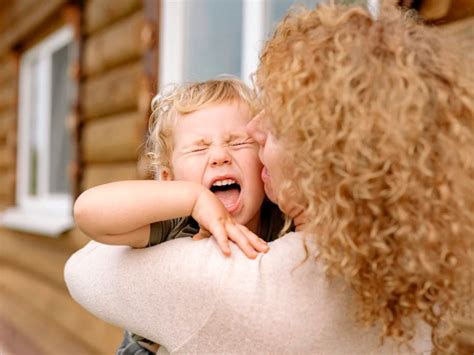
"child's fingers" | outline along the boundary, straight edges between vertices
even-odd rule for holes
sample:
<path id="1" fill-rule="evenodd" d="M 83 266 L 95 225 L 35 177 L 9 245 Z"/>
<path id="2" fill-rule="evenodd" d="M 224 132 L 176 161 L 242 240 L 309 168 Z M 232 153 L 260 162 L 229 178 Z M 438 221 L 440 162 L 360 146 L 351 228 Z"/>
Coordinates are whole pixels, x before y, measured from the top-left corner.
<path id="1" fill-rule="evenodd" d="M 241 230 L 242 234 L 246 237 L 254 249 L 259 252 L 263 252 L 265 253 L 269 250 L 269 246 L 268 245 L 264 240 L 260 238 L 246 227 L 247 226 L 241 225 L 236 226 Z"/>
<path id="2" fill-rule="evenodd" d="M 247 257 L 252 259 L 256 258 L 258 254 L 242 230 L 232 223 L 227 223 L 226 228 L 229 238 L 238 245 L 238 246 L 244 253 Z"/>
<path id="3" fill-rule="evenodd" d="M 197 233 L 193 236 L 193 240 L 199 240 L 209 238 L 211 236 L 210 232 L 205 229 L 201 228 L 200 229 L 198 233 Z"/>
<path id="4" fill-rule="evenodd" d="M 231 255 L 231 251 L 229 245 L 229 241 L 227 236 L 227 232 L 222 224 L 218 224 L 216 225 L 215 225 L 211 232 L 219 247 L 225 256 L 229 256 Z"/>

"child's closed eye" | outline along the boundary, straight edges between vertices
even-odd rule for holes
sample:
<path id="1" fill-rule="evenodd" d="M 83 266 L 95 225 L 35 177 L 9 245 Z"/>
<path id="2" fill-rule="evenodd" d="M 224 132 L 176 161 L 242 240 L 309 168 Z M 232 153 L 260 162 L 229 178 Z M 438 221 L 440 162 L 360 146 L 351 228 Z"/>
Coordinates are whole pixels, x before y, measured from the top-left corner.
<path id="1" fill-rule="evenodd" d="M 187 148 L 183 153 L 186 154 L 200 153 L 205 152 L 208 148 L 208 146 L 203 145 L 201 146 L 196 146 Z"/>
<path id="2" fill-rule="evenodd" d="M 208 147 L 203 146 L 201 147 L 197 147 L 193 148 L 189 151 L 190 153 L 203 152 L 206 150 L 207 150 Z"/>
<path id="3" fill-rule="evenodd" d="M 253 145 L 256 142 L 252 139 L 245 139 L 247 140 L 231 142 L 230 145 L 230 146 L 235 147 L 241 147 Z"/>

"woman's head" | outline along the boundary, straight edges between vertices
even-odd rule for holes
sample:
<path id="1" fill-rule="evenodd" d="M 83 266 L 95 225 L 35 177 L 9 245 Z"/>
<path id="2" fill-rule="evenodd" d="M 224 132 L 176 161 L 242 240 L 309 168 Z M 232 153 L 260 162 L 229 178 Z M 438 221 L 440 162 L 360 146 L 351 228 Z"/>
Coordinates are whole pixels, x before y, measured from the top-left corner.
<path id="1" fill-rule="evenodd" d="M 302 10 L 287 16 L 264 49 L 255 80 L 265 109 L 260 125 L 271 134 L 283 175 L 276 164 L 267 164 L 265 154 L 268 136 L 261 136 L 261 155 L 270 175 L 271 190 L 280 192 L 280 204 L 288 204 L 288 195 L 306 210 L 307 230 L 313 233 L 329 272 L 344 277 L 357 292 L 361 301 L 360 318 L 366 322 L 383 321 L 385 335 L 407 340 L 413 333 L 412 316 L 420 316 L 437 329 L 440 318 L 452 304 L 468 275 L 460 266 L 466 261 L 466 249 L 473 237 L 474 219 L 474 122 L 473 77 L 466 65 L 442 39 L 441 34 L 390 8 L 383 8 L 376 20 L 365 9 L 322 5 L 311 11 Z"/>

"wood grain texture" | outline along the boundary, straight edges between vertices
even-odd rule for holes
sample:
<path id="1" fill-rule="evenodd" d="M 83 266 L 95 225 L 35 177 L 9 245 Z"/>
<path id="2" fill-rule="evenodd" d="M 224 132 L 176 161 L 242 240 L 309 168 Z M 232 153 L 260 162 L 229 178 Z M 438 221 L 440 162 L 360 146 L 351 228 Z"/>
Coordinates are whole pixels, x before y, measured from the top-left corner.
<path id="1" fill-rule="evenodd" d="M 92 187 L 110 182 L 124 180 L 134 180 L 139 178 L 137 168 L 137 163 L 134 161 L 131 162 L 87 165 L 84 168 L 84 177 L 82 182 L 81 191 L 83 191 Z"/>
<path id="2" fill-rule="evenodd" d="M 140 122 L 143 115 L 138 112 L 130 112 L 111 116 L 103 119 L 87 122 L 84 126 L 82 134 L 81 149 L 83 158 L 86 163 L 117 162 L 130 160 L 134 160 L 138 158 L 141 146 L 144 140 L 144 136 L 140 131 Z"/>
<path id="3" fill-rule="evenodd" d="M 54 323 L 66 336 L 70 335 L 74 345 L 79 346 L 81 350 L 84 348 L 94 353 L 112 353 L 119 344 L 122 331 L 112 326 L 106 324 L 87 312 L 71 298 L 65 286 L 59 288 L 54 285 L 43 282 L 24 270 L 18 269 L 11 265 L 2 265 L 2 278 L 0 281 L 0 288 L 14 296 L 17 303 L 25 304 L 34 313 L 41 319 L 47 322 Z M 34 294 L 34 298 L 30 296 Z M 87 327 L 83 326 L 87 323 Z"/>
<path id="4" fill-rule="evenodd" d="M 138 59 L 143 53 L 145 49 L 141 36 L 144 26 L 144 17 L 141 10 L 127 17 L 126 17 L 85 40 L 84 47 L 83 71 L 85 76 L 93 76 L 115 66 Z"/>
<path id="5" fill-rule="evenodd" d="M 82 108 L 83 118 L 86 120 L 117 113 L 136 110 L 138 106 L 138 94 L 140 87 L 140 83 L 143 75 L 143 71 L 141 62 L 133 62 L 109 71 L 98 77 L 85 81 L 82 90 Z"/>
<path id="6" fill-rule="evenodd" d="M 84 31 L 86 34 L 90 34 L 99 30 L 107 26 L 121 18 L 133 12 L 141 7 L 141 0 L 118 0 L 114 1 L 94 0 L 87 0 L 85 7 L 85 12 Z"/>

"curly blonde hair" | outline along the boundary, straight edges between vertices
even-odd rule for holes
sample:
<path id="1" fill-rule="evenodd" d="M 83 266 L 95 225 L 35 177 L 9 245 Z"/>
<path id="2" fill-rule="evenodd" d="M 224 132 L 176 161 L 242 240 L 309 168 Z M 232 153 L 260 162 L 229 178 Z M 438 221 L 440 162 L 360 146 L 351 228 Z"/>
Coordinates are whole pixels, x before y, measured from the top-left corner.
<path id="1" fill-rule="evenodd" d="M 474 226 L 474 87 L 473 72 L 436 29 L 425 27 L 411 16 L 391 7 L 382 7 L 376 20 L 365 8 L 320 4 L 315 10 L 298 10 L 288 15 L 265 46 L 255 80 L 266 111 L 266 124 L 284 148 L 284 160 L 298 163 L 287 170 L 282 196 L 292 196 L 306 209 L 308 237 L 313 236 L 328 274 L 340 276 L 355 290 L 359 300 L 358 319 L 367 324 L 379 322 L 383 325 L 382 337 L 390 336 L 403 343 L 413 338 L 418 317 L 424 319 L 433 329 L 434 348 L 443 351 L 453 351 L 443 334 L 443 318 L 460 303 L 469 291 L 472 274 L 472 246 Z"/>
<path id="2" fill-rule="evenodd" d="M 147 155 L 150 160 L 151 170 L 157 175 L 165 169 L 172 173 L 171 158 L 173 147 L 172 135 L 176 119 L 179 117 L 213 105 L 228 102 L 237 101 L 248 106 L 252 115 L 256 113 L 258 109 L 255 94 L 247 85 L 237 78 L 225 75 L 215 79 L 201 82 L 192 82 L 179 85 L 171 85 L 164 88 L 161 93 L 154 97 L 151 104 L 152 112 L 149 123 L 149 131 L 146 146 Z"/>

